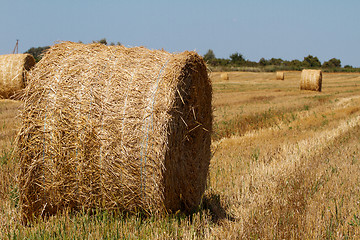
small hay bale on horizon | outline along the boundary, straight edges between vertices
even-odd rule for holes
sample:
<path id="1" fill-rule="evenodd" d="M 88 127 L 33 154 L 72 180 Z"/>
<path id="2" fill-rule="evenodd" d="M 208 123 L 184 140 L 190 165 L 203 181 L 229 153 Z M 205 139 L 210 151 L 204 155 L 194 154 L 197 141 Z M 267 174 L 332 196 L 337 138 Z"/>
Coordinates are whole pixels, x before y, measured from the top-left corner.
<path id="1" fill-rule="evenodd" d="M 300 90 L 308 90 L 317 91 L 321 92 L 322 86 L 322 71 L 320 70 L 307 69 L 303 69 L 301 73 L 300 88 Z"/>
<path id="2" fill-rule="evenodd" d="M 228 73 L 224 72 L 226 73 L 221 73 L 220 78 L 221 76 L 221 80 L 229 80 L 229 76 Z"/>
<path id="3" fill-rule="evenodd" d="M 31 72 L 29 78 L 29 83 L 23 94 L 24 105 L 21 129 L 16 141 L 16 153 L 20 159 L 19 205 L 23 221 L 26 222 L 42 216 L 52 215 L 65 209 L 91 209 L 118 210 L 130 212 L 141 211 L 150 214 L 159 212 L 192 211 L 198 207 L 205 189 L 210 160 L 210 149 L 212 126 L 212 89 L 205 62 L 196 52 L 186 52 L 174 54 L 159 50 L 149 50 L 142 47 L 128 48 L 121 46 L 106 46 L 102 44 L 84 44 L 65 42 L 53 46 Z"/>
<path id="4" fill-rule="evenodd" d="M 10 54 L 6 55 L 0 55 L 0 98 L 12 98 L 17 92 L 25 87 L 26 83 L 26 74 L 35 64 L 35 60 L 32 55 L 28 54 Z"/>
<path id="5" fill-rule="evenodd" d="M 284 72 L 277 71 L 276 74 L 276 80 L 284 80 Z"/>

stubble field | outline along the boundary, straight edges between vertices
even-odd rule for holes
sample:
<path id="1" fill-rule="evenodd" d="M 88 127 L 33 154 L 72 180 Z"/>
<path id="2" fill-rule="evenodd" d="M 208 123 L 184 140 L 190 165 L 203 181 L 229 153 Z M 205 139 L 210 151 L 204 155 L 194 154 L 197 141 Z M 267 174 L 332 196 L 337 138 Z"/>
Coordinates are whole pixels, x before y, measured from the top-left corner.
<path id="1" fill-rule="evenodd" d="M 214 126 L 211 163 L 207 188 L 202 204 L 197 212 L 187 217 L 180 213 L 164 216 L 129 215 L 120 213 L 97 212 L 93 214 L 81 213 L 64 213 L 36 223 L 31 226 L 23 226 L 18 222 L 17 159 L 10 157 L 16 133 L 20 123 L 16 117 L 21 106 L 20 101 L 0 100 L 0 239 L 160 239 L 339 239 L 358 239 L 360 235 L 360 74 L 339 73 L 323 74 L 323 92 L 299 91 L 300 72 L 285 72 L 285 81 L 275 80 L 275 73 L 256 73 L 234 72 L 229 73 L 229 80 L 220 80 L 220 73 L 213 72 L 211 76 L 213 87 Z"/>

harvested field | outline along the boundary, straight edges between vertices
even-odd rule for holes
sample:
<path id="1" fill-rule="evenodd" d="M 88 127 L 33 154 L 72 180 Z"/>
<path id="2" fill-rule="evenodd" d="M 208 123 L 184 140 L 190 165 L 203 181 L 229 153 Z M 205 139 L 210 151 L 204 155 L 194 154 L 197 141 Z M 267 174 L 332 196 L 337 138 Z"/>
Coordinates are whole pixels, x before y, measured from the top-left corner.
<path id="1" fill-rule="evenodd" d="M 114 214 L 99 211 L 92 214 L 66 212 L 37 223 L 29 227 L 24 227 L 17 221 L 19 217 L 18 200 L 18 186 L 15 181 L 18 171 L 18 159 L 9 159 L 16 130 L 20 128 L 20 122 L 15 117 L 17 110 L 22 107 L 20 102 L 0 102 L 0 112 L 2 157 L 0 159 L 0 221 L 5 224 L 0 225 L 0 238 L 35 238 L 60 236 L 64 238 L 131 238 L 172 239 L 176 238 L 197 239 L 358 239 L 360 235 L 360 119 L 360 74 L 352 73 L 323 73 L 322 92 L 299 90 L 300 72 L 286 72 L 286 81 L 277 81 L 272 73 L 229 72 L 229 80 L 221 80 L 220 73 L 214 71 L 211 75 L 213 93 L 214 121 L 212 139 L 212 154 L 208 184 L 202 204 L 196 212 L 189 216 L 180 213 L 164 216 L 145 217 L 140 214 L 130 215 L 123 213 Z"/>

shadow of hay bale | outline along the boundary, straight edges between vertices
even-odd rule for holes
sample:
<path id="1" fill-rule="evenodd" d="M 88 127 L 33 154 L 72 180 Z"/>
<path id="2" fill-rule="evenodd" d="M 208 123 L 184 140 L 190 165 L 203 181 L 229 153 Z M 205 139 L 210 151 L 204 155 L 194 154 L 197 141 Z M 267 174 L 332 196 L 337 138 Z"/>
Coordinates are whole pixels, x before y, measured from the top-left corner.
<path id="1" fill-rule="evenodd" d="M 209 194 L 205 194 L 203 200 L 202 205 L 202 209 L 208 210 L 211 214 L 212 220 L 214 223 L 218 223 L 222 220 L 226 219 L 230 221 L 236 221 L 236 220 L 232 215 L 226 211 L 228 207 L 224 205 L 221 201 L 221 197 L 219 194 L 211 193 Z"/>

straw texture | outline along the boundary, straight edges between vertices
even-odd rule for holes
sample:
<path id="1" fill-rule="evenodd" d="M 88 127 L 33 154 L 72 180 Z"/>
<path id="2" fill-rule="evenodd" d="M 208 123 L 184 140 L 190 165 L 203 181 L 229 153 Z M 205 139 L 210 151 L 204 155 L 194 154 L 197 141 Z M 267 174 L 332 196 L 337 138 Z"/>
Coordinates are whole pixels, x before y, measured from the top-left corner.
<path id="1" fill-rule="evenodd" d="M 220 78 L 221 76 L 221 80 L 229 80 L 229 78 L 228 73 L 221 73 Z"/>
<path id="2" fill-rule="evenodd" d="M 301 74 L 300 87 L 301 90 L 308 90 L 319 91 L 320 93 L 322 86 L 322 71 L 320 70 L 316 70 L 304 69 Z"/>
<path id="3" fill-rule="evenodd" d="M 26 72 L 32 68 L 35 64 L 35 60 L 32 55 L 28 54 L 11 54 L 7 55 L 0 55 L 0 98 L 11 98 L 18 91 L 24 88 L 26 83 Z"/>
<path id="4" fill-rule="evenodd" d="M 121 46 L 105 46 L 101 44 L 82 44 L 65 42 L 53 46 L 46 54 L 30 74 L 30 80 L 23 97 L 25 103 L 22 115 L 22 126 L 17 139 L 16 148 L 20 161 L 20 206 L 24 222 L 39 216 L 51 215 L 62 209 L 115 209 L 132 212 L 140 210 L 149 213 L 173 211 L 179 210 L 191 211 L 199 205 L 205 188 L 210 158 L 210 136 L 212 129 L 212 90 L 204 61 L 195 51 L 172 54 L 164 51 L 150 50 L 142 47 L 128 48 Z"/>
<path id="5" fill-rule="evenodd" d="M 276 72 L 276 80 L 284 80 L 284 72 Z"/>

